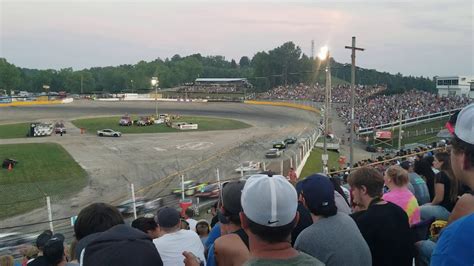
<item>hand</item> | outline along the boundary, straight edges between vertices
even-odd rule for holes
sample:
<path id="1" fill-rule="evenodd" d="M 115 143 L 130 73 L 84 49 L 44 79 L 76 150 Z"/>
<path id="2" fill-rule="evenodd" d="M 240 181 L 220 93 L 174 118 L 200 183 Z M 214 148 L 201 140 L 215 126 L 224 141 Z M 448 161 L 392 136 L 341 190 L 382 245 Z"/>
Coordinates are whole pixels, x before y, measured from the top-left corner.
<path id="1" fill-rule="evenodd" d="M 184 262 L 185 266 L 200 266 L 201 264 L 201 262 L 199 258 L 195 256 L 192 252 L 184 251 L 182 254 L 185 258 L 183 262 Z"/>

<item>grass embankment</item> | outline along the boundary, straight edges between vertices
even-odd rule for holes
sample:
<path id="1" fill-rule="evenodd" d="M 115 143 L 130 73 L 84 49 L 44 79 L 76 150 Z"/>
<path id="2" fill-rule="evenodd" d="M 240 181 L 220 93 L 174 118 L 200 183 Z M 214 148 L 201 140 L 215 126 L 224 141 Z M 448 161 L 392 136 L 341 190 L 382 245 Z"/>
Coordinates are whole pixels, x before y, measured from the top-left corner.
<path id="1" fill-rule="evenodd" d="M 10 172 L 6 169 L 0 169 L 0 219 L 26 212 L 39 207 L 46 207 L 45 193 L 51 197 L 52 204 L 81 190 L 87 184 L 87 174 L 63 147 L 58 144 L 50 143 L 44 143 L 40 144 L 16 144 L 0 145 L 0 158 L 2 162 L 6 158 L 16 159 L 19 163 Z"/>
<path id="2" fill-rule="evenodd" d="M 322 159 L 323 149 L 318 148 L 314 148 L 311 153 L 305 164 L 301 173 L 300 176 L 302 178 L 306 177 L 312 174 L 318 173 L 322 173 L 323 171 L 323 166 Z M 332 151 L 328 151 L 329 157 L 328 163 L 329 169 L 329 170 L 333 168 L 338 169 L 339 169 L 338 159 L 339 159 L 340 154 L 336 152 Z"/>
<path id="3" fill-rule="evenodd" d="M 0 125 L 0 139 L 19 138 L 27 137 L 26 136 L 29 131 L 30 125 L 30 123 L 15 123 L 17 124 L 12 124 Z"/>
<path id="4" fill-rule="evenodd" d="M 126 134 L 151 133 L 157 133 L 180 132 L 184 130 L 175 129 L 175 128 L 168 127 L 164 124 L 145 126 L 119 126 L 120 117 L 105 117 L 85 119 L 81 119 L 72 121 L 75 126 L 79 128 L 85 128 L 87 133 L 95 134 L 97 130 L 109 128 Z M 227 130 L 241 129 L 251 127 L 251 125 L 238 121 L 230 119 L 215 118 L 207 117 L 193 117 L 185 116 L 172 121 L 176 122 L 181 121 L 198 124 L 198 131 Z M 136 116 L 131 119 L 138 119 Z M 195 129 L 190 131 L 196 131 Z"/>

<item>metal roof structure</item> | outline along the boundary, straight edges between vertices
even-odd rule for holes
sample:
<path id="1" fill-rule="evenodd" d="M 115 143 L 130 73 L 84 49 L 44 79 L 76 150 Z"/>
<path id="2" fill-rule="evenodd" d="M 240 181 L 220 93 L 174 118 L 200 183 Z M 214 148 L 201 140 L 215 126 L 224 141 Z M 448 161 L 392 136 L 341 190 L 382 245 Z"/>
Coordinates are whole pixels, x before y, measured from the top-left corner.
<path id="1" fill-rule="evenodd" d="M 232 82 L 247 81 L 247 79 L 243 78 L 198 78 L 194 81 L 197 82 Z"/>

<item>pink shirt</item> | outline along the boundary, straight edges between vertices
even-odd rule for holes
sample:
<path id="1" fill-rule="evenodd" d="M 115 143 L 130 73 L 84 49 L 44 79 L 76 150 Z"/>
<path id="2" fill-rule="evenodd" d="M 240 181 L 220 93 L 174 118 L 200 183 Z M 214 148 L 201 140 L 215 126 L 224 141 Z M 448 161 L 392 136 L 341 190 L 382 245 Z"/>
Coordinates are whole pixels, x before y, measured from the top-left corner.
<path id="1" fill-rule="evenodd" d="M 415 196 L 406 188 L 393 188 L 387 193 L 383 195 L 383 200 L 393 203 L 397 205 L 403 209 L 407 213 L 409 220 L 409 224 L 412 225 L 420 222 L 420 208 L 417 201 Z"/>

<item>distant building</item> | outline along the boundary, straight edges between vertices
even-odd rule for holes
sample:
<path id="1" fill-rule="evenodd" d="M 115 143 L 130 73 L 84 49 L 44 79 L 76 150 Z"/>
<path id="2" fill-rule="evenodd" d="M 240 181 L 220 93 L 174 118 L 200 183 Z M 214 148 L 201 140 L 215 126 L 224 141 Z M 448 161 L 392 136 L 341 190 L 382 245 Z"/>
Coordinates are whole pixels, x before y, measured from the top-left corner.
<path id="1" fill-rule="evenodd" d="M 436 87 L 438 91 L 438 95 L 443 96 L 457 96 L 468 97 L 474 100 L 474 76 L 441 76 L 436 78 Z"/>

